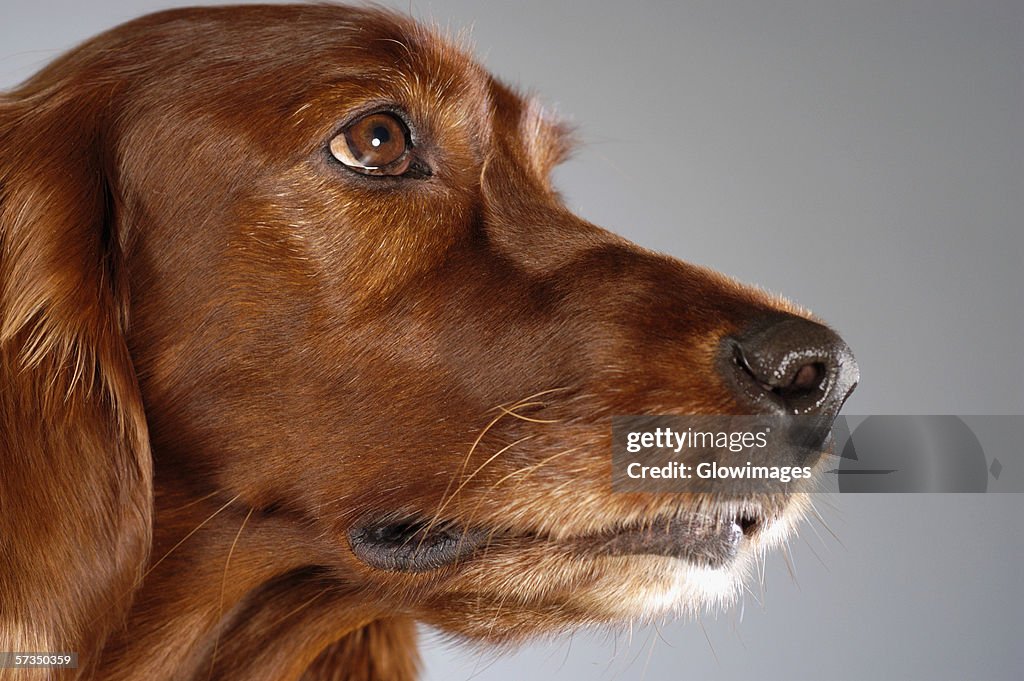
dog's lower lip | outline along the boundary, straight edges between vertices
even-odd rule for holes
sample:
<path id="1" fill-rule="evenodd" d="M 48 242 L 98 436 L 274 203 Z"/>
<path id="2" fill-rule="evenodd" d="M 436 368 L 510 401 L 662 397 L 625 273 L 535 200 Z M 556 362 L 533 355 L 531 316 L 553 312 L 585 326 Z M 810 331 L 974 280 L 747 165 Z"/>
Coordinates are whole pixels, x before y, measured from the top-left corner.
<path id="1" fill-rule="evenodd" d="M 751 537 L 761 525 L 756 517 L 743 514 L 731 519 L 717 519 L 702 515 L 692 515 L 680 518 L 662 518 L 645 524 L 626 526 L 601 534 L 576 538 L 574 542 L 576 549 L 586 553 L 608 556 L 644 555 L 668 556 L 681 559 L 694 564 L 710 567 L 720 567 L 734 559 L 738 553 L 744 536 Z"/>
<path id="2" fill-rule="evenodd" d="M 601 532 L 579 535 L 560 540 L 531 533 L 497 532 L 465 527 L 454 521 L 431 523 L 424 518 L 415 516 L 400 520 L 370 522 L 353 527 L 349 532 L 349 544 L 356 557 L 375 568 L 396 572 L 427 572 L 470 558 L 480 546 L 518 537 L 532 541 L 551 542 L 575 553 L 593 556 L 665 556 L 708 567 L 721 567 L 736 557 L 744 537 L 753 537 L 763 525 L 760 512 L 742 512 L 731 517 L 711 516 L 697 513 L 675 517 L 661 517 L 641 523 L 624 524 Z"/>

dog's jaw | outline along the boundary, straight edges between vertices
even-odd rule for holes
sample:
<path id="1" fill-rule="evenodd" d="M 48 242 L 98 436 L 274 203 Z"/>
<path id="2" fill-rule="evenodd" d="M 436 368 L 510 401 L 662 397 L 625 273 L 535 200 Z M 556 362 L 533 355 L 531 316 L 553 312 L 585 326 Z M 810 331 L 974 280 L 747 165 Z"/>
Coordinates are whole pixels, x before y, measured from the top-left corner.
<path id="1" fill-rule="evenodd" d="M 642 554 L 604 555 L 574 550 L 572 541 L 546 541 L 536 536 L 529 539 L 494 541 L 483 554 L 443 571 L 443 588 L 424 599 L 426 609 L 416 614 L 423 620 L 457 635 L 501 645 L 590 626 L 618 626 L 634 622 L 653 622 L 668 617 L 695 618 L 704 613 L 719 612 L 735 604 L 750 585 L 755 565 L 772 549 L 787 540 L 801 520 L 810 503 L 806 494 L 791 494 L 779 514 L 763 519 L 756 532 L 743 535 L 735 554 L 725 561 L 711 565 L 671 556 Z"/>

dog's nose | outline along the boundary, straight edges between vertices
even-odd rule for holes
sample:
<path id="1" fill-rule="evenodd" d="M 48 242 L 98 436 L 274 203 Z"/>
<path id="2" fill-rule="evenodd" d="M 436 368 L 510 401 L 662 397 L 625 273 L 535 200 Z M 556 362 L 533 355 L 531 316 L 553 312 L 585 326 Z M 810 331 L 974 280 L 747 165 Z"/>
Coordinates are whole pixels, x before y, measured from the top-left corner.
<path id="1" fill-rule="evenodd" d="M 729 369 L 748 401 L 760 408 L 795 415 L 822 416 L 830 424 L 859 381 L 859 369 L 850 348 L 837 334 L 823 325 L 796 316 L 775 316 L 754 324 L 727 340 L 726 353 L 731 354 Z"/>

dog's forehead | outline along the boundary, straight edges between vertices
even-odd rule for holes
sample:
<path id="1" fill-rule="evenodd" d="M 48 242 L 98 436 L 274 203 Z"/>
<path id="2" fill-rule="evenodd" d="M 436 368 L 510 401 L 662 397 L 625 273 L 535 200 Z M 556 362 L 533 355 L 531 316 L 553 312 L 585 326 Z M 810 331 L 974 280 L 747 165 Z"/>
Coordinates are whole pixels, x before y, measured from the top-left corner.
<path id="1" fill-rule="evenodd" d="M 387 12 L 370 12 L 367 22 L 345 36 L 337 51 L 336 71 L 343 82 L 357 81 L 362 86 L 388 93 L 415 114 L 424 119 L 445 118 L 450 125 L 477 126 L 487 121 L 489 112 L 493 106 L 493 77 L 473 58 L 466 34 L 452 34 L 430 24 L 415 21 L 408 17 Z M 487 130 L 475 131 L 485 137 Z"/>
<path id="2" fill-rule="evenodd" d="M 500 81 L 478 62 L 467 31 L 452 32 L 426 22 L 416 21 L 406 16 L 379 10 L 360 15 L 363 23 L 347 32 L 339 46 L 336 71 L 343 81 L 359 80 L 365 86 L 368 79 L 400 100 L 422 117 L 475 132 L 481 139 L 503 133 L 519 137 L 528 155 L 540 171 L 545 172 L 564 158 L 572 146 L 570 128 L 536 96 L 525 96 Z M 351 52 L 353 48 L 362 53 L 353 61 Z M 351 22 L 345 22 L 346 29 L 352 27 Z"/>
<path id="3" fill-rule="evenodd" d="M 455 32 L 383 8 L 330 5 L 264 5 L 170 10 L 135 21 L 111 32 L 108 44 L 98 43 L 94 84 L 121 78 L 143 90 L 156 119 L 163 120 L 173 108 L 182 109 L 182 118 L 213 117 L 260 143 L 294 144 L 293 152 L 308 152 L 336 132 L 344 122 L 375 107 L 397 106 L 427 130 L 447 137 L 436 143 L 470 147 L 485 155 L 496 134 L 517 137 L 531 163 L 542 173 L 560 160 L 569 149 L 566 127 L 535 101 L 502 84 L 475 59 L 466 32 Z M 280 136 L 281 124 L 297 134 Z M 170 44 L 178 47 L 172 54 L 158 47 Z M 195 97 L 181 97 L 182 92 L 197 93 Z"/>

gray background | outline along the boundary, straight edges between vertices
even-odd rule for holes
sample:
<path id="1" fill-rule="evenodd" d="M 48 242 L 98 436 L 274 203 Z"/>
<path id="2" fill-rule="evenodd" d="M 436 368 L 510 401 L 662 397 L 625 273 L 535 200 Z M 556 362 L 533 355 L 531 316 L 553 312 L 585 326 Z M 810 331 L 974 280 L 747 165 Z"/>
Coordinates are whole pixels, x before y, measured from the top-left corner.
<path id="1" fill-rule="evenodd" d="M 1024 414 L 1024 315 L 1021 310 L 1024 253 L 1024 3 L 981 1 L 762 2 L 590 3 L 543 0 L 502 3 L 439 0 L 387 3 L 455 27 L 472 26 L 479 56 L 495 73 L 538 93 L 578 123 L 586 145 L 556 175 L 570 205 L 585 217 L 640 242 L 790 296 L 835 324 L 856 351 L 864 378 L 846 411 L 857 414 Z M 491 652 L 450 645 L 428 632 L 427 679 L 904 679 L 1009 679 L 1024 676 L 1023 496 L 995 495 L 845 496 L 823 512 L 838 540 L 816 523 L 791 544 L 795 580 L 778 554 L 768 559 L 765 594 L 755 585 L 743 608 L 693 622 L 607 634 L 580 634 L 495 659 Z M 139 0 L 15 3 L 4 0 L 0 30 L 0 87 L 11 86 L 67 47 L 115 23 L 174 3 Z"/>

